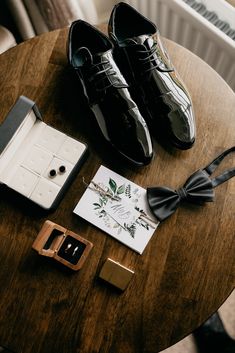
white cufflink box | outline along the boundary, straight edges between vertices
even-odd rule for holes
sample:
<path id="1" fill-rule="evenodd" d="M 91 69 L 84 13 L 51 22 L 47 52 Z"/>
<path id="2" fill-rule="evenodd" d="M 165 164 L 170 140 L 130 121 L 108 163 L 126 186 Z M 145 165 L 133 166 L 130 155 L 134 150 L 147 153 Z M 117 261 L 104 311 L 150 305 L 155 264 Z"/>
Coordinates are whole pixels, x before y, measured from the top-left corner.
<path id="1" fill-rule="evenodd" d="M 46 210 L 50 210 L 56 207 L 87 156 L 88 152 L 87 146 L 79 141 L 71 137 L 44 123 L 40 113 L 35 103 L 26 97 L 21 95 L 8 114 L 6 118 L 0 126 L 0 183 L 19 193 Z M 55 175 L 50 175 L 52 170 Z"/>

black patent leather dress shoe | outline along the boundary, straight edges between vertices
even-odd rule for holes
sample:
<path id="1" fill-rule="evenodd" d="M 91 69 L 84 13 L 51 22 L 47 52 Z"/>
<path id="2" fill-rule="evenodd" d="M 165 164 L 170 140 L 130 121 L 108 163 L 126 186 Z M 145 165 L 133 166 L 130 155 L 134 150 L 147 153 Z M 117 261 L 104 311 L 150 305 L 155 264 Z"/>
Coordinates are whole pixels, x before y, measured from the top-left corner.
<path id="1" fill-rule="evenodd" d="M 170 61 L 169 57 L 161 42 L 158 30 L 155 25 L 129 5 L 122 2 L 114 7 L 109 20 L 109 35 L 114 45 L 114 58 L 129 85 L 130 93 L 137 104 L 144 118 L 153 131 L 158 135 L 166 135 L 168 140 L 175 146 L 181 149 L 188 149 L 193 145 L 195 138 L 195 122 L 192 104 L 188 91 L 179 77 Z"/>
<path id="2" fill-rule="evenodd" d="M 211 353 L 209 352 L 218 353 L 235 353 L 235 340 L 231 338 L 225 330 L 222 322 L 217 312 L 211 316 L 204 324 L 194 331 L 194 336 L 200 353 Z"/>
<path id="3" fill-rule="evenodd" d="M 81 19 L 72 23 L 69 33 L 68 42 L 68 59 L 70 64 L 74 68 L 81 83 L 89 105 L 93 112 L 100 128 L 105 139 L 111 143 L 116 150 L 137 166 L 147 165 L 153 157 L 152 143 L 147 125 L 140 113 L 128 90 L 128 85 L 125 80 L 113 59 L 112 51 L 113 47 L 111 42 L 108 37 L 94 27 Z"/>

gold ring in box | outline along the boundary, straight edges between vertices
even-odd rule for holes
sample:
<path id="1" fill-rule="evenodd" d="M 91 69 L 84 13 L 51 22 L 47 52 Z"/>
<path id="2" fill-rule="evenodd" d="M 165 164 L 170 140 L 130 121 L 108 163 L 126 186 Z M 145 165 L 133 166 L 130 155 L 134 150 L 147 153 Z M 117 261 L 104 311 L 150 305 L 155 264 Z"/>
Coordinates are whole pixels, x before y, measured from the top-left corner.
<path id="1" fill-rule="evenodd" d="M 77 234 L 51 221 L 47 220 L 43 225 L 39 233 L 32 246 L 33 249 L 37 251 L 40 255 L 52 258 L 70 268 L 74 270 L 79 270 L 83 265 L 89 253 L 93 246 L 91 242 L 83 238 Z"/>

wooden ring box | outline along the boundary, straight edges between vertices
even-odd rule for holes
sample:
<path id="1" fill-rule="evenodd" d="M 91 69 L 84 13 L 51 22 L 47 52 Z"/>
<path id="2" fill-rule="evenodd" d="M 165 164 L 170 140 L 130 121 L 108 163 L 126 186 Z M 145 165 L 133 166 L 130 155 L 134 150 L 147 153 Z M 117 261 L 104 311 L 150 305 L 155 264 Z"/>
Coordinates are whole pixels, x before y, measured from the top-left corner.
<path id="1" fill-rule="evenodd" d="M 40 255 L 53 258 L 55 260 L 63 264 L 73 270 L 79 270 L 83 265 L 89 253 L 93 246 L 92 243 L 73 232 L 51 221 L 47 220 L 43 225 L 39 233 L 32 246 L 33 249 L 37 251 Z"/>

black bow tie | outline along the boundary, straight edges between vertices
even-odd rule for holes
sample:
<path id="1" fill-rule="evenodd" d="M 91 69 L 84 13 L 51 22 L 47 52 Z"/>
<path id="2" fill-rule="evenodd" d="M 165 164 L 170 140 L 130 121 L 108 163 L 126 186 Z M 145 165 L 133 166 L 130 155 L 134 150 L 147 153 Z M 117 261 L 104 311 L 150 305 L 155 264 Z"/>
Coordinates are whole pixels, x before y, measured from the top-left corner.
<path id="1" fill-rule="evenodd" d="M 222 175 L 210 180 L 210 176 L 228 153 L 235 151 L 235 146 L 225 151 L 209 164 L 206 168 L 197 171 L 188 178 L 183 187 L 177 190 L 173 190 L 167 187 L 152 187 L 147 189 L 147 199 L 151 210 L 160 222 L 164 220 L 174 213 L 182 201 L 185 201 L 193 203 L 201 204 L 205 202 L 210 202 L 214 201 L 214 192 L 213 188 L 219 185 L 234 176 L 235 176 L 235 168 L 225 171 Z"/>

